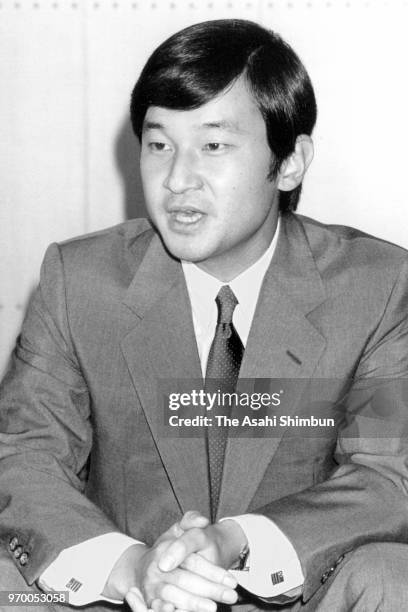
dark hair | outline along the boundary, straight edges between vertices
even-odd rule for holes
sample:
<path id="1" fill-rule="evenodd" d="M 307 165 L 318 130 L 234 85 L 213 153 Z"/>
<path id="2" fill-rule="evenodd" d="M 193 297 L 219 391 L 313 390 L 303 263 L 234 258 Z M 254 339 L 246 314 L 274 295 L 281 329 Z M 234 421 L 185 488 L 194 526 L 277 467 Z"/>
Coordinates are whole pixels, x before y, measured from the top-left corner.
<path id="1" fill-rule="evenodd" d="M 273 155 L 270 179 L 276 175 L 282 163 L 294 150 L 297 136 L 304 134 L 310 135 L 315 124 L 317 111 L 313 88 L 305 68 L 293 50 L 281 37 L 253 22 L 239 19 L 205 21 L 186 28 L 175 34 L 160 45 L 149 58 L 132 92 L 131 105 L 131 119 L 134 132 L 141 141 L 143 121 L 149 106 L 153 105 L 178 110 L 185 110 L 197 108 L 211 100 L 243 74 L 264 119 L 266 126 L 268 143 Z M 296 209 L 301 189 L 301 184 L 291 192 L 280 191 L 279 207 L 282 212 Z"/>

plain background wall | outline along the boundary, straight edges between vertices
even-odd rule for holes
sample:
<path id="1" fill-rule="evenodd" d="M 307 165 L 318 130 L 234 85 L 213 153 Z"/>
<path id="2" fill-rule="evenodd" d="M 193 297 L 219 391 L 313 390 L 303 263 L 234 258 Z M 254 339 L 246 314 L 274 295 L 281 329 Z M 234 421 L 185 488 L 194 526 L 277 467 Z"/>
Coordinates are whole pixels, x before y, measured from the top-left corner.
<path id="1" fill-rule="evenodd" d="M 408 248 L 407 180 L 408 104 L 407 64 L 408 52 L 408 2 L 375 0 L 228 0 L 151 0 L 0 1 L 0 373 L 4 369 L 30 294 L 37 281 L 44 250 L 49 243 L 118 223 L 127 218 L 144 214 L 138 171 L 138 148 L 130 130 L 127 113 L 130 91 L 152 48 L 173 32 L 192 23 L 210 18 L 237 17 L 249 18 L 278 31 L 294 46 L 310 72 L 318 100 L 319 116 L 315 134 L 316 156 L 304 186 L 300 212 L 327 222 L 350 224 Z"/>

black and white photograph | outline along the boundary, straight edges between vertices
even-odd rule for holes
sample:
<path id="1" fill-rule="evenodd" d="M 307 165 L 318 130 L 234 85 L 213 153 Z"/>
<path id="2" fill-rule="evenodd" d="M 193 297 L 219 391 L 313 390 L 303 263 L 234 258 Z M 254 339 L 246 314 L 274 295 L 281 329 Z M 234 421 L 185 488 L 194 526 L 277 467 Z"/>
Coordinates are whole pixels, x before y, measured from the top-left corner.
<path id="1" fill-rule="evenodd" d="M 408 610 L 408 157 L 407 0 L 0 0 L 0 610 L 166 612 L 399 612 Z"/>

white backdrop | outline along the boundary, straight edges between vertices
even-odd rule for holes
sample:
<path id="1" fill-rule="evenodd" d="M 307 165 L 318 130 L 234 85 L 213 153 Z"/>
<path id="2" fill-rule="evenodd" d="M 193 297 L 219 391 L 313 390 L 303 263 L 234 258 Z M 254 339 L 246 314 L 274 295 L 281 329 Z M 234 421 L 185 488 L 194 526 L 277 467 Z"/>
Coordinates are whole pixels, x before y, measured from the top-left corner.
<path id="1" fill-rule="evenodd" d="M 19 329 L 29 294 L 34 287 L 45 248 L 50 242 L 97 229 L 143 214 L 135 139 L 131 135 L 127 114 L 130 91 L 145 60 L 156 45 L 173 32 L 189 24 L 210 18 L 237 17 L 253 19 L 278 31 L 293 45 L 309 69 L 316 92 L 320 115 L 315 133 L 316 155 L 304 187 L 300 211 L 325 221 L 352 225 L 408 248 L 407 180 L 408 104 L 407 62 L 408 56 L 408 0 L 357 0 L 211 0 L 151 0 L 0 1 L 0 374 Z"/>

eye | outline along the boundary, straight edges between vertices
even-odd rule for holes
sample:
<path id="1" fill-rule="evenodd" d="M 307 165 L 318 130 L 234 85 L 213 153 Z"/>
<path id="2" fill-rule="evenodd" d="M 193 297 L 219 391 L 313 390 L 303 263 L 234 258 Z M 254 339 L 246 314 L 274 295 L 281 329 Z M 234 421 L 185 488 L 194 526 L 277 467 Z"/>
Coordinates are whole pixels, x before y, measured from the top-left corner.
<path id="1" fill-rule="evenodd" d="M 171 146 L 167 144 L 162 142 L 150 142 L 149 144 L 148 142 L 148 147 L 152 152 L 157 153 L 167 152 L 171 150 Z"/>
<path id="2" fill-rule="evenodd" d="M 229 145 L 224 143 L 214 142 L 210 142 L 203 146 L 204 150 L 213 153 L 219 153 L 224 152 L 231 146 Z"/>

